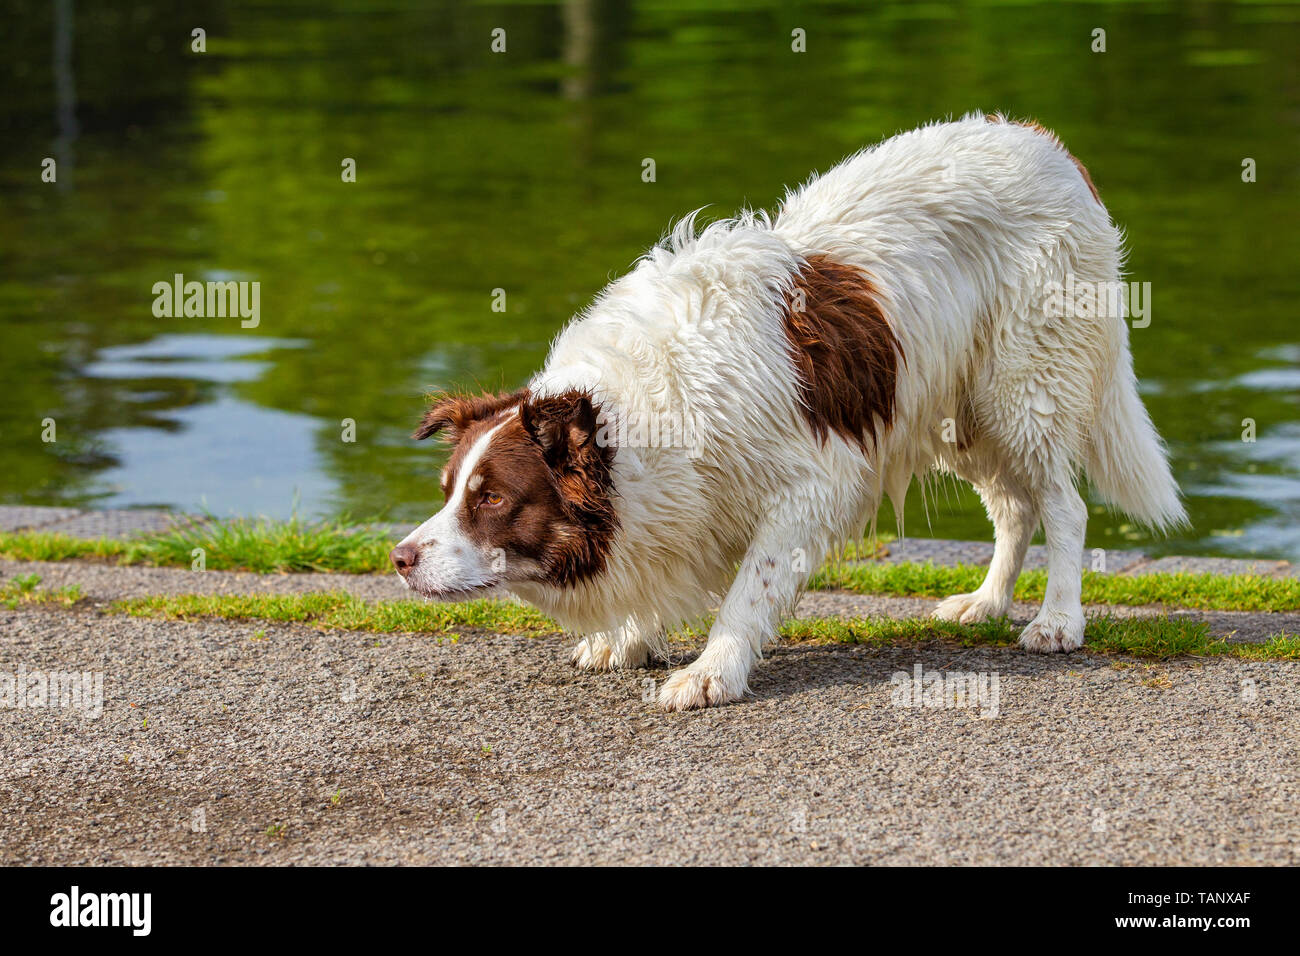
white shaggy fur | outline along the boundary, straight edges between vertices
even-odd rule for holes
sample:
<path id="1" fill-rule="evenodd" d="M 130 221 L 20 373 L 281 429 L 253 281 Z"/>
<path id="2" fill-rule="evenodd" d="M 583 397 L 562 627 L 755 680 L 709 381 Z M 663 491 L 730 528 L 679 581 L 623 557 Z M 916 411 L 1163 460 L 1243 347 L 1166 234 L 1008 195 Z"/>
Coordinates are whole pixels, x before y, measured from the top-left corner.
<path id="1" fill-rule="evenodd" d="M 704 652 L 664 684 L 659 701 L 670 710 L 721 704 L 745 694 L 749 670 L 829 548 L 864 531 L 886 493 L 899 511 L 911 479 L 935 468 L 971 481 L 986 505 L 996 533 L 995 557 L 979 590 L 942 601 L 935 616 L 967 623 L 1006 613 L 1029 539 L 1041 521 L 1050 553 L 1047 599 L 1020 641 L 1030 651 L 1070 650 L 1082 644 L 1081 559 L 1086 510 L 1074 483 L 1085 468 L 1102 496 L 1154 528 L 1186 520 L 1162 445 L 1136 393 L 1123 315 L 1044 317 L 1045 288 L 1057 281 L 1118 282 L 1122 266 L 1121 235 L 1061 144 L 1040 130 L 974 115 L 904 133 L 862 152 L 788 194 L 775 220 L 750 212 L 696 232 L 692 215 L 562 332 L 530 389 L 538 396 L 582 388 L 613 418 L 633 413 L 681 417 L 695 424 L 694 449 L 619 447 L 614 460 L 614 491 L 620 526 L 604 573 L 568 589 L 526 583 L 511 590 L 584 636 L 573 658 L 584 667 L 635 666 L 664 651 L 664 629 L 722 602 Z M 805 421 L 783 319 L 783 301 L 806 257 L 816 252 L 868 274 L 901 347 L 894 421 L 871 454 L 835 435 L 819 442 Z M 961 440 L 945 442 L 945 423 Z"/>

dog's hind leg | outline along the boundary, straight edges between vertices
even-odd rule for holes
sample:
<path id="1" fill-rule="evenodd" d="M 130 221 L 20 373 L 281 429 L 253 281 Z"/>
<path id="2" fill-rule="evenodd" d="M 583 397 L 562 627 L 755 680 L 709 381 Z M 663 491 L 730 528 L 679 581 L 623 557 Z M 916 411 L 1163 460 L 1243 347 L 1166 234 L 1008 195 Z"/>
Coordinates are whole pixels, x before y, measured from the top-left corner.
<path id="1" fill-rule="evenodd" d="M 1083 644 L 1084 622 L 1081 600 L 1082 555 L 1087 516 L 1087 509 L 1071 479 L 1058 477 L 1039 492 L 1038 497 L 1049 554 L 1048 580 L 1044 600 L 1039 613 L 1021 634 L 1020 645 L 1028 650 L 1041 652 L 1072 651 Z"/>
<path id="2" fill-rule="evenodd" d="M 1005 475 L 975 484 L 996 532 L 994 554 L 984 581 L 975 592 L 953 595 L 941 602 L 932 614 L 934 618 L 968 624 L 1002 616 L 1008 611 L 1027 548 L 1038 523 L 1038 513 L 1032 496 L 1021 483 Z"/>

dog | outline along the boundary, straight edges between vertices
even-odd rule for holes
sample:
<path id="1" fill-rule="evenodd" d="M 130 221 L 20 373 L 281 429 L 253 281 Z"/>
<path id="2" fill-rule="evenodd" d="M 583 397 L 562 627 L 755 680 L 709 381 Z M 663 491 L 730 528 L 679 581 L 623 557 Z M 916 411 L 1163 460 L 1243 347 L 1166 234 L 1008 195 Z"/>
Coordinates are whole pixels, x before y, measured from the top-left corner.
<path id="1" fill-rule="evenodd" d="M 826 554 L 870 528 L 885 494 L 899 516 L 911 480 L 933 470 L 959 476 L 977 489 L 995 529 L 995 554 L 979 589 L 942 600 L 933 617 L 967 624 L 1006 614 L 1031 536 L 1042 523 L 1049 555 L 1048 583 L 1041 609 L 1019 638 L 1028 652 L 1070 652 L 1083 642 L 1081 566 L 1087 510 L 1075 483 L 1083 470 L 1102 498 L 1153 530 L 1187 522 L 1165 449 L 1136 391 L 1124 304 L 1102 293 L 1120 284 L 1123 242 L 1084 166 L 1047 129 L 995 115 L 974 114 L 895 135 L 787 193 L 775 217 L 747 211 L 699 230 L 691 213 L 556 337 L 544 368 L 521 390 L 504 395 L 446 395 L 429 408 L 413 437 L 445 436 L 454 448 L 440 479 L 446 505 L 393 548 L 391 560 L 409 589 L 445 601 L 503 591 L 532 604 L 581 637 L 571 661 L 587 670 L 637 667 L 666 656 L 666 630 L 718 607 L 703 653 L 664 682 L 657 700 L 668 711 L 722 705 L 746 695 L 750 670 Z"/>

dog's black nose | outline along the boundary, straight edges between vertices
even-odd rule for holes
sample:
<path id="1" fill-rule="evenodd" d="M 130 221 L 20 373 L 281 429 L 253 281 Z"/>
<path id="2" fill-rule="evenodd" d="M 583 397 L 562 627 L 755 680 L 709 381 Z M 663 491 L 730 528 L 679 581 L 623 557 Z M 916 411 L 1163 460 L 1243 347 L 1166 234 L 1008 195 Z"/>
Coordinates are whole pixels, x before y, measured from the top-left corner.
<path id="1" fill-rule="evenodd" d="M 419 557 L 419 547 L 409 544 L 402 544 L 394 548 L 390 553 L 390 559 L 399 573 L 404 577 L 417 565 Z"/>

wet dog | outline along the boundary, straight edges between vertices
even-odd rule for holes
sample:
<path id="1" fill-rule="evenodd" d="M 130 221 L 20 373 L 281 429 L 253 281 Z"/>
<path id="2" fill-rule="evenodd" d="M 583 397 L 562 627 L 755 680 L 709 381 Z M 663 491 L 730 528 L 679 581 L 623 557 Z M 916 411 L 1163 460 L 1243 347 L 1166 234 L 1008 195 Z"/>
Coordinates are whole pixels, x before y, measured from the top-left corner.
<path id="1" fill-rule="evenodd" d="M 1081 559 L 1087 511 L 1075 484 L 1082 469 L 1102 497 L 1148 526 L 1163 528 L 1186 520 L 1163 446 L 1136 392 L 1123 300 L 1106 294 L 1120 284 L 1122 241 L 1084 167 L 1044 128 L 975 114 L 905 133 L 865 150 L 788 194 L 775 218 L 749 212 L 698 231 L 691 215 L 561 332 L 541 373 L 513 394 L 444 397 L 429 409 L 415 437 L 444 436 L 455 447 L 441 480 L 447 504 L 392 550 L 392 561 L 410 589 L 448 600 L 505 590 L 531 603 L 581 636 L 572 660 L 582 668 L 636 667 L 665 652 L 665 629 L 720 605 L 704 651 L 663 685 L 658 700 L 669 710 L 721 705 L 745 694 L 751 668 L 829 549 L 864 532 L 886 494 L 899 512 L 911 480 L 933 468 L 965 478 L 978 490 L 995 528 L 995 555 L 979 589 L 942 600 L 934 616 L 969 623 L 1006 613 L 1030 538 L 1041 522 L 1050 555 L 1044 604 L 1019 640 L 1030 651 L 1070 651 L 1082 644 Z"/>

